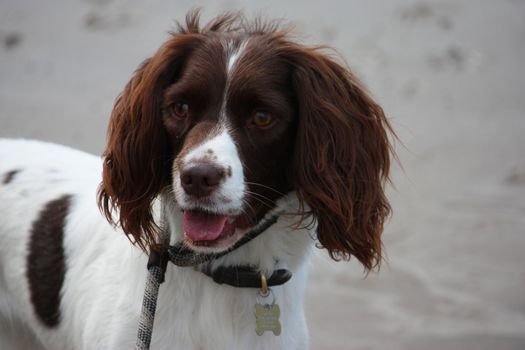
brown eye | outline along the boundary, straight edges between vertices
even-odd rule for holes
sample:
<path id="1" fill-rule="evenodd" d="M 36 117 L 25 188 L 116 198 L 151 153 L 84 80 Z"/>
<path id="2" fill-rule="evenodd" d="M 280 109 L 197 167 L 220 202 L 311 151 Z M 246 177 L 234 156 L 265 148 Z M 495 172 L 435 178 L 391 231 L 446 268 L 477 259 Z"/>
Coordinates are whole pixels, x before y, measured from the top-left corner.
<path id="1" fill-rule="evenodd" d="M 255 126 L 260 127 L 267 127 L 271 125 L 274 121 L 273 115 L 269 113 L 264 111 L 254 111 L 252 115 L 252 122 Z"/>
<path id="2" fill-rule="evenodd" d="M 183 119 L 187 118 L 189 113 L 189 106 L 187 103 L 179 101 L 179 102 L 174 103 L 172 106 L 172 110 L 176 117 Z"/>

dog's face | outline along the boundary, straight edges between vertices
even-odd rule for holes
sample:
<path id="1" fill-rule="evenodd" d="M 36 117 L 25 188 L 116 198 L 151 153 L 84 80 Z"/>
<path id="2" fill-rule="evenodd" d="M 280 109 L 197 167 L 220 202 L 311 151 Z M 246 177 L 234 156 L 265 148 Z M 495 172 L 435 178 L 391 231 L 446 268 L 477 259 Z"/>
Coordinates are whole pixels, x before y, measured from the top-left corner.
<path id="1" fill-rule="evenodd" d="M 384 220 L 390 209 L 382 187 L 388 176 L 390 148 L 387 135 L 390 128 L 381 108 L 366 94 L 348 70 L 317 49 L 297 44 L 275 26 L 258 24 L 247 26 L 233 16 L 228 15 L 217 18 L 201 29 L 196 15 L 191 15 L 184 26 L 140 67 L 116 102 L 109 126 L 104 171 L 99 200 L 108 219 L 119 224 L 144 249 L 155 245 L 157 233 L 151 210 L 153 200 L 161 193 L 169 193 L 183 212 L 184 240 L 189 248 L 199 252 L 219 252 L 228 249 L 275 207 L 278 199 L 291 192 L 296 193 L 300 203 L 299 222 L 310 215 L 317 223 L 317 238 L 334 258 L 356 256 L 367 269 L 379 263 L 381 256 L 381 233 Z"/>
<path id="2" fill-rule="evenodd" d="M 164 91 L 162 119 L 170 138 L 173 151 L 172 187 L 178 204 L 184 211 L 183 225 L 186 244 L 197 251 L 221 251 L 230 247 L 263 218 L 264 214 L 275 206 L 275 200 L 294 189 L 289 178 L 297 124 L 290 64 L 280 57 L 274 55 L 275 51 L 264 37 L 214 35 L 201 42 L 187 57 L 174 82 Z"/>

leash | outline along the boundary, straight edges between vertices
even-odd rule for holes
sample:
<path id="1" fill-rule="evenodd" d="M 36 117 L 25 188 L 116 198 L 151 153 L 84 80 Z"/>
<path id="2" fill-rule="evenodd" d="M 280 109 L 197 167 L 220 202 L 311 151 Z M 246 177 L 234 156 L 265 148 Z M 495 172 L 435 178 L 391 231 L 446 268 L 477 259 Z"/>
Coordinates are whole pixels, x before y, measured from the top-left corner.
<path id="1" fill-rule="evenodd" d="M 141 314 L 139 320 L 137 338 L 135 350 L 149 350 L 150 346 L 159 290 L 160 286 L 164 281 L 168 261 L 166 252 L 151 250 L 149 256 L 147 266 L 148 271 L 144 293 Z M 164 214 L 162 214 L 161 218 L 159 239 L 162 247 L 169 246 L 169 235 Z M 165 205 L 161 205 L 161 212 L 164 213 Z"/>
<path id="2" fill-rule="evenodd" d="M 142 306 L 142 310 L 139 323 L 136 347 L 137 350 L 148 350 L 150 346 L 158 295 L 160 284 L 164 282 L 164 277 L 167 264 L 167 259 L 163 259 L 163 255 L 156 252 L 151 252 L 148 264 L 148 272 L 145 289 Z"/>
<path id="3" fill-rule="evenodd" d="M 148 271 L 139 324 L 135 350 L 149 350 L 150 346 L 158 297 L 159 287 L 164 281 L 168 260 L 178 266 L 185 267 L 199 265 L 216 259 L 226 255 L 252 240 L 271 226 L 278 220 L 280 213 L 276 213 L 262 221 L 229 249 L 223 252 L 211 254 L 196 253 L 187 247 L 181 242 L 173 246 L 169 246 L 169 233 L 163 220 L 161 227 L 160 237 L 163 247 L 161 251 L 151 251 L 147 265 Z M 234 287 L 267 289 L 267 287 L 281 285 L 287 282 L 293 276 L 290 271 L 283 269 L 276 270 L 266 281 L 266 276 L 252 266 L 219 267 L 213 270 L 208 266 L 199 270 L 219 284 L 226 284 Z"/>

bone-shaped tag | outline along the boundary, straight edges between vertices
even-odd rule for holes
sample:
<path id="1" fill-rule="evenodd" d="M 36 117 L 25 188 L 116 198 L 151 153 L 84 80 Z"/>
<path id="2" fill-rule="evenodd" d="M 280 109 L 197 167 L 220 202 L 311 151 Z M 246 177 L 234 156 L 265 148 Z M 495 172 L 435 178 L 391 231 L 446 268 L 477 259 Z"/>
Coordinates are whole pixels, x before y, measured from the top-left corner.
<path id="1" fill-rule="evenodd" d="M 262 305 L 257 302 L 255 306 L 256 328 L 256 334 L 260 336 L 266 331 L 272 331 L 275 336 L 280 335 L 281 331 L 281 325 L 279 321 L 280 313 L 280 309 L 278 305 L 274 303 L 272 305 L 266 304 Z"/>

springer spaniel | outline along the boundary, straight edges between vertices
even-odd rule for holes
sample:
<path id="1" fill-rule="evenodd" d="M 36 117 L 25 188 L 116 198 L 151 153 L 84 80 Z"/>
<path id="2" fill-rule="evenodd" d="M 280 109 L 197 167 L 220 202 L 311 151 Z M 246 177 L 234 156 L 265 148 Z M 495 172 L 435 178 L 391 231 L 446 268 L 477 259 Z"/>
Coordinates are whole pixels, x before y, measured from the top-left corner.
<path id="1" fill-rule="evenodd" d="M 169 244 L 181 248 L 190 260 L 168 265 L 159 296 L 151 349 L 308 349 L 308 334 L 303 305 L 310 250 L 316 240 L 335 260 L 355 257 L 369 271 L 381 261 L 381 232 L 390 208 L 383 189 L 388 178 L 391 150 L 388 138 L 391 131 L 387 118 L 346 67 L 318 48 L 298 44 L 279 26 L 258 21 L 251 24 L 232 14 L 219 17 L 200 27 L 198 13 L 191 13 L 155 54 L 140 66 L 115 103 L 109 126 L 107 145 L 103 159 L 65 147 L 37 141 L 0 140 L 0 349 L 133 349 L 147 274 L 148 253 L 164 250 L 159 234 L 163 227 L 169 235 Z M 279 320 L 256 320 L 256 304 L 280 307 Z M 271 301 L 266 301 L 257 287 L 262 287 L 260 272 L 277 282 L 271 289 Z M 231 275 L 222 281 L 217 271 Z"/>

